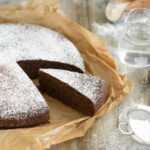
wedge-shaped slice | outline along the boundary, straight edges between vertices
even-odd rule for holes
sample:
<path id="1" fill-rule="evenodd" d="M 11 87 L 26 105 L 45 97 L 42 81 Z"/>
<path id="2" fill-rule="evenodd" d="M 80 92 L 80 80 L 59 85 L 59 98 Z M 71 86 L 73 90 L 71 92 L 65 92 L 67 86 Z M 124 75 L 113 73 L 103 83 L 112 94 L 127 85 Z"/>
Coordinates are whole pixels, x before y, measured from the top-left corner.
<path id="1" fill-rule="evenodd" d="M 86 115 L 90 115 L 91 116 L 95 114 L 99 109 L 101 107 L 105 100 L 107 88 L 106 83 L 102 80 L 101 79 L 91 75 L 87 75 L 85 74 L 55 69 L 40 69 L 39 72 L 39 77 L 40 89 L 47 93 L 51 96 L 61 101 L 65 104 L 73 108 Z"/>

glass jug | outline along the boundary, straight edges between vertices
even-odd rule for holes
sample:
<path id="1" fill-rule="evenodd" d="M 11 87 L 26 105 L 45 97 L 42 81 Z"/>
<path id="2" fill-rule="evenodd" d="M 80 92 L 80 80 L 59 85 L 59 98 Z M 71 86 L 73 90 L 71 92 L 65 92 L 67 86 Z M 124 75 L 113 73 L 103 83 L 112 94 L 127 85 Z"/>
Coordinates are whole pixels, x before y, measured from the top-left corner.
<path id="1" fill-rule="evenodd" d="M 122 63 L 131 66 L 129 67 L 140 68 L 150 67 L 150 11 L 149 9 L 141 8 L 137 8 L 135 9 L 134 9 L 130 12 L 129 13 L 125 19 L 124 23 L 125 25 L 124 33 L 120 36 L 122 36 L 118 46 L 118 55 Z"/>

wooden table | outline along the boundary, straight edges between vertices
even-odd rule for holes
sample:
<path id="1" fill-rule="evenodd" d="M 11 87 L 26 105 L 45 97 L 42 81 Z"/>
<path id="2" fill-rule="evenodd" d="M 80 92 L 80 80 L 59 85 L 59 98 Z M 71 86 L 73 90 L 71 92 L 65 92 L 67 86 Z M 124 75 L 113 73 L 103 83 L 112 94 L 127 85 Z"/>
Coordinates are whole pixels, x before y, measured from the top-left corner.
<path id="1" fill-rule="evenodd" d="M 134 141 L 130 136 L 126 136 L 121 134 L 118 129 L 118 124 L 121 122 L 125 122 L 127 118 L 126 119 L 126 114 L 129 107 L 136 103 L 141 103 L 145 104 L 150 105 L 150 85 L 147 84 L 147 70 L 137 70 L 130 68 L 126 67 L 122 64 L 118 62 L 118 65 L 120 72 L 127 73 L 131 77 L 134 87 L 133 93 L 121 104 L 112 111 L 103 117 L 96 120 L 92 127 L 88 131 L 84 137 L 65 142 L 51 147 L 50 150 L 150 150 L 150 147 L 140 144 Z M 106 4 L 110 0 L 61 0 L 61 9 L 64 13 L 66 17 L 74 21 L 88 29 L 92 31 L 92 23 L 94 22 L 103 23 L 107 22 L 106 18 L 104 13 Z"/>
<path id="2" fill-rule="evenodd" d="M 150 147 L 140 144 L 134 141 L 130 136 L 126 136 L 121 134 L 118 129 L 118 123 L 127 121 L 126 115 L 128 108 L 132 105 L 136 103 L 142 103 L 150 105 L 150 85 L 146 84 L 147 80 L 147 70 L 136 70 L 126 67 L 122 64 L 118 62 L 118 65 L 120 72 L 127 73 L 131 77 L 134 87 L 133 93 L 121 104 L 112 111 L 103 117 L 96 120 L 92 127 L 88 131 L 84 137 L 71 140 L 51 147 L 49 150 L 150 150 Z M 64 12 L 65 16 L 92 31 L 92 23 L 94 22 L 103 23 L 107 21 L 104 12 L 106 4 L 110 0 L 61 0 L 61 10 Z M 0 0 L 0 4 L 8 3 L 11 0 Z M 15 1 L 20 1 L 18 0 L 12 0 Z"/>

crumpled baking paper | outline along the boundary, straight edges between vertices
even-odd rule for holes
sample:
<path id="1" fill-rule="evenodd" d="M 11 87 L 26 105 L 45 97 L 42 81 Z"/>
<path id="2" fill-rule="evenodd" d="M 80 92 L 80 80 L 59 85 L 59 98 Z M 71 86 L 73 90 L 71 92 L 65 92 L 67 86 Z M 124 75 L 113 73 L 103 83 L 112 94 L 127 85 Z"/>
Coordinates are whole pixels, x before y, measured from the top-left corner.
<path id="1" fill-rule="evenodd" d="M 124 100 L 127 95 L 132 91 L 132 84 L 128 76 L 119 74 L 114 60 L 111 55 L 111 53 L 107 50 L 103 41 L 102 41 L 92 33 L 87 30 L 79 25 L 69 20 L 62 15 L 59 10 L 59 0 L 31 0 L 27 1 L 0 7 L 0 23 L 24 23 L 40 25 L 46 27 L 50 28 L 62 34 L 71 41 L 73 42 L 80 52 L 84 60 L 86 68 L 86 73 L 94 75 L 99 77 L 106 81 L 108 85 L 108 91 L 106 101 L 102 108 L 98 111 L 96 115 L 92 117 L 85 116 L 67 106 L 45 94 L 43 95 L 50 107 L 50 114 L 51 118 L 49 123 L 34 127 L 30 128 L 22 128 L 16 129 L 0 130 L 0 150 L 44 150 L 51 147 L 51 145 L 57 144 L 77 137 L 81 137 L 85 135 L 86 131 L 91 127 L 95 119 L 104 115 Z"/>

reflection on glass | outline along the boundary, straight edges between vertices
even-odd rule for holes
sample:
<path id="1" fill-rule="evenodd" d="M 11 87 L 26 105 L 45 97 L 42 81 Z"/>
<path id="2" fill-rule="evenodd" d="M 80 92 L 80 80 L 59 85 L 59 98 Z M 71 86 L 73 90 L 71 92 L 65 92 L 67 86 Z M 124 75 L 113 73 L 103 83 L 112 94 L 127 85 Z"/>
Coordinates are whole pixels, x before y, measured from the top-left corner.
<path id="1" fill-rule="evenodd" d="M 118 55 L 121 61 L 122 62 L 132 67 L 141 68 L 150 66 L 150 10 L 148 9 L 142 9 L 141 8 L 137 9 L 131 10 L 125 19 L 125 27 L 123 35 L 120 36 L 122 36 L 118 46 Z"/>

